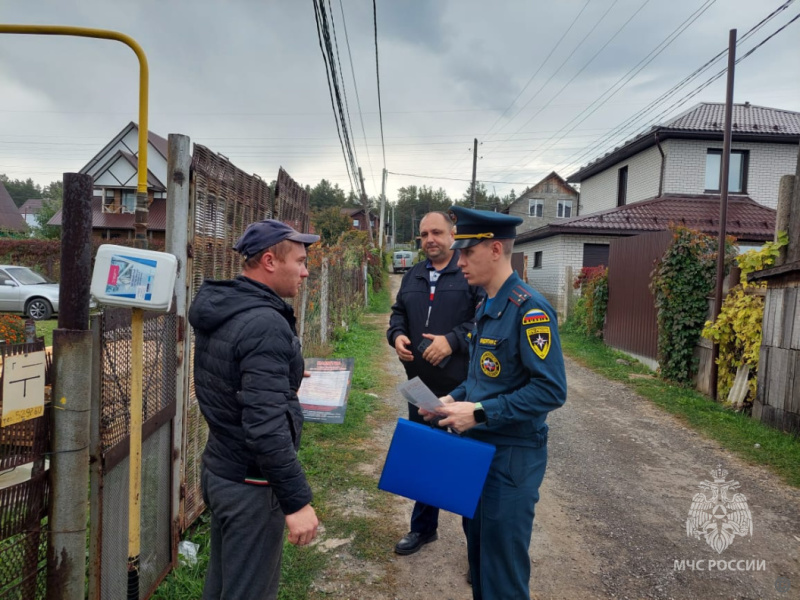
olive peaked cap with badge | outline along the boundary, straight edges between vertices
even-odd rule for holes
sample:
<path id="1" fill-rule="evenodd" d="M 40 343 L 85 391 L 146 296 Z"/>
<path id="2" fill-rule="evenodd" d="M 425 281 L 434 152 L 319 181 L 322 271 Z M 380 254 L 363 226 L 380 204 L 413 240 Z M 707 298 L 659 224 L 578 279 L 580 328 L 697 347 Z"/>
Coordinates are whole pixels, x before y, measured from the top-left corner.
<path id="1" fill-rule="evenodd" d="M 512 239 L 516 237 L 516 227 L 524 222 L 522 218 L 494 212 L 467 208 L 459 206 L 452 206 L 448 213 L 451 219 L 456 226 L 455 242 L 451 245 L 451 249 L 467 248 L 486 240 L 498 239 Z"/>

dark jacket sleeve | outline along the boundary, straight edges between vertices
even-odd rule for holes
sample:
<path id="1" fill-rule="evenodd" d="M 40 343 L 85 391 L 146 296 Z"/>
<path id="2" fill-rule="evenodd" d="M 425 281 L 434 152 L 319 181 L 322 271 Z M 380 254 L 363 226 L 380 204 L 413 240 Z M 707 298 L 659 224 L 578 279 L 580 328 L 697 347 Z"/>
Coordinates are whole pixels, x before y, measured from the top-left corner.
<path id="1" fill-rule="evenodd" d="M 290 388 L 290 364 L 294 351 L 291 331 L 265 316 L 258 316 L 249 323 L 247 336 L 238 346 L 242 387 L 238 395 L 242 408 L 242 424 L 246 445 L 254 455 L 261 471 L 272 487 L 284 513 L 288 515 L 299 510 L 311 501 L 312 494 L 297 456 L 295 444 L 301 432 L 302 422 L 296 422 L 288 404 L 295 399 L 295 394 Z"/>
<path id="2" fill-rule="evenodd" d="M 413 271 L 409 269 L 403 277 L 400 288 L 397 295 L 396 300 L 391 309 L 391 313 L 389 323 L 389 327 L 387 331 L 387 340 L 390 346 L 394 348 L 396 338 L 400 335 L 408 335 L 408 319 L 407 310 L 402 300 L 402 296 L 410 273 Z"/>
<path id="3" fill-rule="evenodd" d="M 452 349 L 454 354 L 469 354 L 469 349 L 468 334 L 473 330 L 475 323 L 475 308 L 482 297 L 483 293 L 480 288 L 473 286 L 469 286 L 471 312 L 472 317 L 468 320 L 459 324 L 450 332 L 445 336 Z"/>

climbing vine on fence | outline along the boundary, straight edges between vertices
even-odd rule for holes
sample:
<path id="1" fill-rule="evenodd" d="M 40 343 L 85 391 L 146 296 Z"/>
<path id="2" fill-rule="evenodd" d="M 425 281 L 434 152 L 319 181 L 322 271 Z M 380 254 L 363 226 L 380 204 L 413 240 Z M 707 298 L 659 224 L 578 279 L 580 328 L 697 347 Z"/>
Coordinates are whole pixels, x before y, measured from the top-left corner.
<path id="1" fill-rule="evenodd" d="M 757 385 L 757 374 L 762 336 L 762 327 L 765 299 L 766 282 L 747 283 L 747 274 L 772 266 L 782 247 L 788 245 L 788 236 L 786 232 L 780 232 L 777 242 L 767 242 L 761 249 L 749 251 L 737 257 L 737 262 L 741 270 L 740 283 L 730 290 L 722 305 L 718 318 L 714 323 L 707 321 L 701 335 L 719 344 L 718 373 L 718 398 L 727 398 L 739 367 L 745 365 L 750 367 L 749 391 L 745 401 L 751 402 L 755 397 Z"/>
<path id="2" fill-rule="evenodd" d="M 708 297 L 714 287 L 718 243 L 715 238 L 684 227 L 674 227 L 672 243 L 655 267 L 650 286 L 655 298 L 658 326 L 658 351 L 661 374 L 663 378 L 686 384 L 690 383 L 696 368 L 696 361 L 693 356 L 695 346 L 700 336 L 708 311 Z M 726 272 L 736 252 L 731 239 L 726 244 Z"/>
<path id="3" fill-rule="evenodd" d="M 597 267 L 583 267 L 580 273 L 573 283 L 573 288 L 581 290 L 581 295 L 577 302 L 574 312 L 577 330 L 586 335 L 602 338 L 608 300 L 608 269 L 602 265 Z"/>

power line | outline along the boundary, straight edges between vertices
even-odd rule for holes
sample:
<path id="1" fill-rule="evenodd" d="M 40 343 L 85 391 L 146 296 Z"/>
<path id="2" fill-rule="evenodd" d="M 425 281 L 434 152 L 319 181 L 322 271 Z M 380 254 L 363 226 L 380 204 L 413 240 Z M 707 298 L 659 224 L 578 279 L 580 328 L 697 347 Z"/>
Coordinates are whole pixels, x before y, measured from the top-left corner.
<path id="1" fill-rule="evenodd" d="M 370 174 L 373 182 L 373 186 L 377 193 L 377 188 L 371 163 L 371 157 L 369 151 L 363 117 L 357 85 L 357 81 L 355 73 L 351 50 L 342 0 L 339 0 L 339 3 L 349 60 L 357 104 L 364 143 L 367 155 L 368 163 L 370 170 Z"/>
<path id="2" fill-rule="evenodd" d="M 693 13 L 685 20 L 640 61 L 563 127 L 560 131 L 555 133 L 544 143 L 521 160 L 518 164 L 531 161 L 565 138 L 567 134 L 575 129 L 622 89 L 667 48 L 706 11 L 714 4 L 717 0 L 706 0 L 704 4 Z M 570 128 L 564 131 L 571 124 Z M 559 137 L 560 132 L 564 133 Z"/>
<path id="3" fill-rule="evenodd" d="M 577 22 L 592 0 L 587 0 L 585 4 L 573 19 L 571 23 L 551 49 L 545 58 L 514 99 L 506 108 L 500 116 L 494 122 L 485 135 L 488 136 L 492 134 L 494 129 L 522 95 L 533 81 L 553 54 L 559 47 L 561 43 Z M 451 171 L 467 160 L 463 158 L 457 160 L 451 168 Z"/>
<path id="4" fill-rule="evenodd" d="M 435 180 L 442 180 L 466 182 L 471 183 L 471 179 L 456 178 L 447 176 L 435 176 L 414 174 L 393 172 L 389 171 L 388 173 L 392 175 Z M 499 181 L 479 179 L 475 183 L 511 184 L 509 185 L 528 185 L 524 182 Z"/>
<path id="5" fill-rule="evenodd" d="M 348 155 L 345 146 L 339 122 L 336 116 L 336 109 L 334 101 L 333 86 L 332 86 L 330 66 L 328 60 L 323 44 L 323 35 L 321 27 L 319 6 L 317 0 L 313 0 L 320 49 L 322 54 L 326 72 L 326 78 L 329 89 L 329 93 L 338 135 L 346 166 L 351 189 L 353 189 L 353 180 L 348 159 Z"/>
<path id="6" fill-rule="evenodd" d="M 328 4 L 330 15 L 330 21 L 336 53 L 336 59 L 338 66 L 338 73 L 342 80 L 342 91 L 347 119 L 348 126 L 352 132 L 352 124 L 349 111 L 349 106 L 347 101 L 346 88 L 343 71 L 341 65 L 339 54 L 338 42 L 335 27 L 335 21 L 333 17 L 333 10 L 331 4 L 331 0 L 328 0 Z M 358 164 L 358 159 L 355 144 L 352 149 L 355 164 Z"/>
<path id="7" fill-rule="evenodd" d="M 651 0 L 645 0 L 637 9 L 594 54 L 548 101 L 548 102 L 529 118 L 516 132 L 522 131 L 529 124 L 544 110 L 549 107 L 553 100 L 561 95 L 566 88 L 602 53 L 605 49 L 630 22 L 638 15 L 640 11 L 644 9 Z"/>
<path id="8" fill-rule="evenodd" d="M 383 168 L 386 169 L 385 145 L 384 140 L 384 134 L 382 118 L 380 78 L 378 47 L 377 20 L 377 15 L 376 0 L 373 0 L 373 14 L 374 34 L 376 69 L 377 92 L 381 135 L 381 142 L 383 157 Z"/>
<path id="9" fill-rule="evenodd" d="M 709 60 L 643 108 L 614 128 L 609 134 L 601 135 L 586 149 L 569 157 L 568 161 L 577 156 L 575 160 L 563 163 L 563 169 L 571 168 L 574 164 L 579 164 L 587 157 L 598 153 L 597 149 L 604 146 L 609 147 L 613 146 L 617 140 L 634 130 L 638 131 L 642 129 L 638 123 L 649 111 L 662 104 L 705 71 L 726 54 L 727 49 L 723 49 Z M 794 0 L 787 0 L 744 34 L 737 42 L 737 47 L 753 35 L 772 19 L 794 2 Z M 562 171 L 562 165 L 557 168 Z"/>

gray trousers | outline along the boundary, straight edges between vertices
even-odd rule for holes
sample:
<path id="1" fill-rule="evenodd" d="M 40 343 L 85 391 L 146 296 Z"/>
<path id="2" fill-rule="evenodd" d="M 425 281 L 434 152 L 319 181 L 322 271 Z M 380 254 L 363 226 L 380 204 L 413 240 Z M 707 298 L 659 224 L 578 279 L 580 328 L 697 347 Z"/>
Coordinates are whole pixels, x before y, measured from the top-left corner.
<path id="1" fill-rule="evenodd" d="M 201 478 L 203 498 L 211 514 L 211 541 L 210 560 L 205 582 L 203 600 L 273 600 L 277 598 L 280 574 L 285 518 L 271 487 L 236 483 L 222 478 L 203 468 Z"/>

